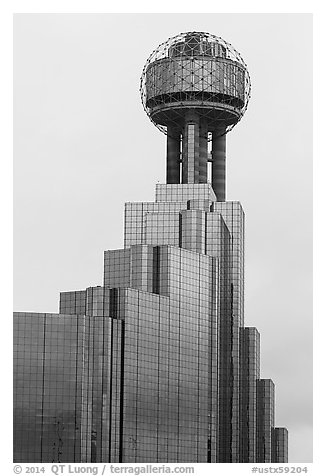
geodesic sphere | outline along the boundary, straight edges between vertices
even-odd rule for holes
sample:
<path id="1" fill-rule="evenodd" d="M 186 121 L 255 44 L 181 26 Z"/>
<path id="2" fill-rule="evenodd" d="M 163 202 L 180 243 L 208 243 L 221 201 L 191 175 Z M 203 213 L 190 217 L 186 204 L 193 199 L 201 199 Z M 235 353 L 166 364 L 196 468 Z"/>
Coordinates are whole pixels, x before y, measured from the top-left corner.
<path id="1" fill-rule="evenodd" d="M 198 116 L 206 120 L 209 131 L 218 130 L 222 133 L 229 132 L 241 118 L 247 108 L 251 89 L 249 73 L 245 64 L 239 53 L 229 44 L 222 39 L 208 33 L 200 32 L 186 32 L 169 39 L 152 52 L 143 69 L 140 88 L 142 103 L 145 110 L 150 119 L 158 129 L 166 134 L 167 127 L 182 128 L 185 116 L 190 110 Z"/>

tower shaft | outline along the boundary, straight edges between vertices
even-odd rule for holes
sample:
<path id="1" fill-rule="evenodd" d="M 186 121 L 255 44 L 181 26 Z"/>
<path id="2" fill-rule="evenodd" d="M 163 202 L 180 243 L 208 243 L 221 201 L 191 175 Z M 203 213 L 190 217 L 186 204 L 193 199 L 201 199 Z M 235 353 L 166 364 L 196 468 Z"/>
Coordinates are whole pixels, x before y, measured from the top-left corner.
<path id="1" fill-rule="evenodd" d="M 208 173 L 207 174 L 208 162 L 208 132 L 207 121 L 203 118 L 200 123 L 199 138 L 199 183 L 207 183 L 207 179 Z"/>
<path id="2" fill-rule="evenodd" d="M 212 135 L 212 187 L 214 191 L 218 201 L 225 201 L 226 177 L 226 135 L 220 135 L 220 131 L 214 131 Z"/>
<path id="3" fill-rule="evenodd" d="M 188 113 L 185 118 L 185 122 L 183 131 L 182 168 L 182 183 L 188 183 L 190 184 L 199 183 L 199 160 L 200 155 L 199 138 L 199 131 L 200 123 L 199 119 L 197 115 L 193 113 Z"/>
<path id="4" fill-rule="evenodd" d="M 177 129 L 172 127 L 167 127 L 167 158 L 166 179 L 167 183 L 172 184 L 180 184 L 180 157 L 181 149 L 180 151 L 181 142 L 180 133 Z"/>
<path id="5" fill-rule="evenodd" d="M 167 171 L 166 176 L 167 184 L 185 184 L 208 183 L 208 126 L 205 118 L 201 118 L 193 112 L 189 112 L 185 116 L 183 128 L 167 127 Z M 212 134 L 212 165 L 211 184 L 218 201 L 225 201 L 226 197 L 226 136 L 221 129 L 216 129 Z M 181 164 L 181 175 L 180 172 L 180 162 Z"/>

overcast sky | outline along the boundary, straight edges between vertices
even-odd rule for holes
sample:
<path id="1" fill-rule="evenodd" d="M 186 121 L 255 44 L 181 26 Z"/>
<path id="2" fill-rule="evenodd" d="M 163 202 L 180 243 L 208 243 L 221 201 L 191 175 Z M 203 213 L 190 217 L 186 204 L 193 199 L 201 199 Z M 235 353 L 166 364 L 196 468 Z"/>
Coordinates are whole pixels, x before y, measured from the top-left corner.
<path id="1" fill-rule="evenodd" d="M 252 95 L 246 115 L 227 137 L 227 200 L 240 200 L 246 213 L 246 248 L 245 325 L 257 327 L 261 334 L 261 378 L 272 378 L 276 385 L 276 425 L 289 427 L 290 462 L 312 462 L 312 17 L 303 14 L 20 14 L 14 20 L 14 307 L 18 311 L 58 312 L 58 292 L 79 289 L 102 284 L 103 250 L 123 247 L 123 206 L 125 201 L 153 201 L 155 183 L 165 181 L 165 136 L 152 125 L 143 110 L 139 95 L 139 80 L 144 63 L 154 48 L 169 37 L 185 31 L 206 31 L 222 37 L 240 52 L 249 68 L 252 84 Z"/>

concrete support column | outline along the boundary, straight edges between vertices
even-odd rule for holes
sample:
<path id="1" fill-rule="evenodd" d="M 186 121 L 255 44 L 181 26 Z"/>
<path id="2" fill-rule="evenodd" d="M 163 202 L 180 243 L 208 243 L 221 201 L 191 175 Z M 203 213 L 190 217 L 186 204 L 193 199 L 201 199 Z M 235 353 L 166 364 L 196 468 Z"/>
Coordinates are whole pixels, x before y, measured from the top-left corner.
<path id="1" fill-rule="evenodd" d="M 180 132 L 173 128 L 169 127 L 167 129 L 167 157 L 166 180 L 167 184 L 180 184 Z"/>
<path id="2" fill-rule="evenodd" d="M 191 112 L 186 115 L 184 128 L 183 135 L 183 143 L 182 166 L 182 183 L 199 183 L 199 119 L 197 115 Z"/>
<path id="3" fill-rule="evenodd" d="M 218 201 L 225 201 L 226 193 L 225 179 L 226 177 L 226 135 L 220 135 L 222 131 L 214 131 L 212 135 L 212 187 L 214 191 Z"/>
<path id="4" fill-rule="evenodd" d="M 199 137 L 199 183 L 207 183 L 207 172 L 208 150 L 208 135 L 207 122 L 203 118 L 200 122 Z"/>

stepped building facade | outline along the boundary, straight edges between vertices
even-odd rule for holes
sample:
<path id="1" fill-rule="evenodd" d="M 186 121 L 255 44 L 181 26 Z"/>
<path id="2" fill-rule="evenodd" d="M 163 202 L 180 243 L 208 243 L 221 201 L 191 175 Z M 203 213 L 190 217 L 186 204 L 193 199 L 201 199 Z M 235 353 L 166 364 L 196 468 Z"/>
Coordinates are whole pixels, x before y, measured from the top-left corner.
<path id="1" fill-rule="evenodd" d="M 271 379 L 260 379 L 260 355 L 259 334 L 256 328 L 244 326 L 244 213 L 239 201 L 225 201 L 225 135 L 241 118 L 246 109 L 250 93 L 249 75 L 240 55 L 222 39 L 206 33 L 189 32 L 170 39 L 153 52 L 144 68 L 141 87 L 144 108 L 154 123 L 167 134 L 167 184 L 156 184 L 155 202 L 127 203 L 125 209 L 124 249 L 104 251 L 104 286 L 61 293 L 59 314 L 14 312 L 14 462 L 207 462 L 287 462 L 287 429 L 274 426 L 274 385 Z"/>

